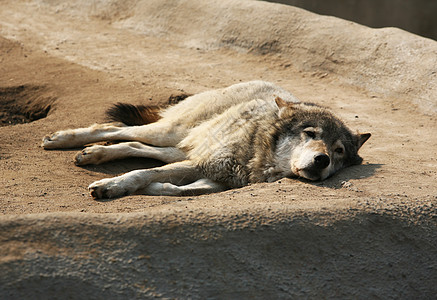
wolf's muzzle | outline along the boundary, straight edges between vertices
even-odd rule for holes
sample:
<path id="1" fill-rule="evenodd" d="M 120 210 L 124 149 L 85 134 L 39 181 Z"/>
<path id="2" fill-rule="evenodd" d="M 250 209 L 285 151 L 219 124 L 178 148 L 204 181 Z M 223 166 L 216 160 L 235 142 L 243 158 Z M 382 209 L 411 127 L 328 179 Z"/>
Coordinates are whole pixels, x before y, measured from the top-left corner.
<path id="1" fill-rule="evenodd" d="M 302 177 L 313 181 L 322 180 L 326 178 L 325 174 L 325 170 L 330 164 L 330 157 L 327 155 L 322 153 L 318 153 L 312 158 L 311 163 L 304 168 L 300 169 L 298 169 L 298 174 Z"/>
<path id="2" fill-rule="evenodd" d="M 325 168 L 329 166 L 330 162 L 330 159 L 328 155 L 324 154 L 319 154 L 315 156 L 313 160 L 314 164 L 314 167 L 319 170 L 325 169 Z"/>

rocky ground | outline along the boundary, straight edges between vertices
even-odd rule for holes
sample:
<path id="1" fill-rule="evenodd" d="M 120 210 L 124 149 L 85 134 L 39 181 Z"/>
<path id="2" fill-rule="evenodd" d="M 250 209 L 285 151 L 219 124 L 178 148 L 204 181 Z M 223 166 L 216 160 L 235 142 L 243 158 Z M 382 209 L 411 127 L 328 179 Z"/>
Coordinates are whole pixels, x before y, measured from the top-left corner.
<path id="1" fill-rule="evenodd" d="M 102 1 L 20 1 L 0 2 L 0 228 L 0 297 L 5 299 L 44 298 L 205 298 L 410 298 L 432 299 L 437 293 L 437 137 L 437 43 L 396 29 L 372 29 L 335 18 L 319 16 L 293 7 L 255 1 Z M 71 158 L 80 149 L 45 151 L 40 147 L 42 137 L 53 131 L 105 121 L 104 111 L 113 103 L 121 101 L 136 104 L 166 104 L 171 98 L 254 79 L 273 81 L 291 91 L 302 100 L 328 106 L 352 128 L 373 134 L 361 151 L 363 165 L 349 168 L 323 182 L 313 183 L 287 179 L 199 197 L 166 197 L 132 196 L 110 201 L 95 202 L 88 194 L 87 187 L 93 181 L 135 169 L 161 165 L 158 161 L 133 159 L 82 168 L 74 165 Z"/>

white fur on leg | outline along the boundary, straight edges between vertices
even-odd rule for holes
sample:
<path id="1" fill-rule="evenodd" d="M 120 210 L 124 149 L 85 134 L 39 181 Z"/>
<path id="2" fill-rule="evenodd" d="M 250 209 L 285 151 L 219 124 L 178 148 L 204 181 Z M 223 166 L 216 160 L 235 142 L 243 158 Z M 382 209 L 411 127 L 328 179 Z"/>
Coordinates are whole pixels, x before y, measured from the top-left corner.
<path id="1" fill-rule="evenodd" d="M 175 184 L 186 184 L 198 180 L 201 175 L 194 165 L 189 161 L 182 161 L 156 168 L 132 171 L 117 177 L 103 179 L 95 182 L 90 185 L 89 188 L 91 195 L 94 199 L 115 198 L 135 194 L 146 188 L 150 183 L 168 181 Z"/>
<path id="2" fill-rule="evenodd" d="M 162 147 L 174 147 L 186 136 L 188 128 L 182 125 L 175 128 L 171 122 L 157 122 L 140 126 L 127 126 L 121 123 L 95 124 L 89 127 L 59 131 L 52 134 L 48 135 L 43 138 L 42 147 L 45 149 L 52 149 L 73 148 L 82 146 L 93 143 L 104 141 L 112 141 L 116 140 L 135 141 Z"/>
<path id="3" fill-rule="evenodd" d="M 109 136 L 113 135 L 122 128 L 126 126 L 121 123 L 108 123 L 106 124 L 95 124 L 89 127 L 85 128 L 72 129 L 60 131 L 54 133 L 50 135 L 44 136 L 42 146 L 45 149 L 52 149 L 73 148 L 82 146 L 88 144 L 107 140 Z"/>
<path id="4" fill-rule="evenodd" d="M 160 195 L 165 196 L 173 196 L 196 195 L 219 192 L 228 189 L 222 184 L 218 183 L 206 178 L 202 178 L 190 184 L 179 186 L 169 183 L 152 182 L 144 191 L 144 194 L 158 196 Z"/>
<path id="5" fill-rule="evenodd" d="M 139 142 L 126 142 L 107 146 L 99 145 L 95 145 L 86 148 L 79 152 L 75 157 L 75 163 L 78 165 L 99 164 L 113 160 L 131 157 L 141 157 L 157 159 L 166 163 L 172 163 L 185 160 L 187 155 L 181 150 L 174 147 L 157 147 L 145 145 Z"/>

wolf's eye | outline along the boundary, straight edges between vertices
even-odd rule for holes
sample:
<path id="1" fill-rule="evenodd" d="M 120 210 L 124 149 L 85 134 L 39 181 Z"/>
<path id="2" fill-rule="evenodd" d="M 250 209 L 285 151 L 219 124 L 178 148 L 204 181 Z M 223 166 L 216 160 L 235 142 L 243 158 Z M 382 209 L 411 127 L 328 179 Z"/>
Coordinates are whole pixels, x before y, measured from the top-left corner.
<path id="1" fill-rule="evenodd" d="M 343 154 L 344 153 L 344 149 L 340 147 L 339 147 L 334 150 L 334 151 L 339 154 Z"/>
<path id="2" fill-rule="evenodd" d="M 303 132 L 310 138 L 314 139 L 316 136 L 315 132 L 310 130 L 307 130 Z"/>

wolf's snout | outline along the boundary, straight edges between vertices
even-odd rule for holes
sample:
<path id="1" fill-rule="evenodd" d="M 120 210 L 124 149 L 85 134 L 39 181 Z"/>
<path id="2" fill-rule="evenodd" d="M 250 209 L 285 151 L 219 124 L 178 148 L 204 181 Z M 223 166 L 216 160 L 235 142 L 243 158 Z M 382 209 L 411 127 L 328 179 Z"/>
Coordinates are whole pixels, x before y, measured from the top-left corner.
<path id="1" fill-rule="evenodd" d="M 314 166 L 318 169 L 324 169 L 329 166 L 330 162 L 330 159 L 328 155 L 324 154 L 319 154 L 314 157 Z"/>

